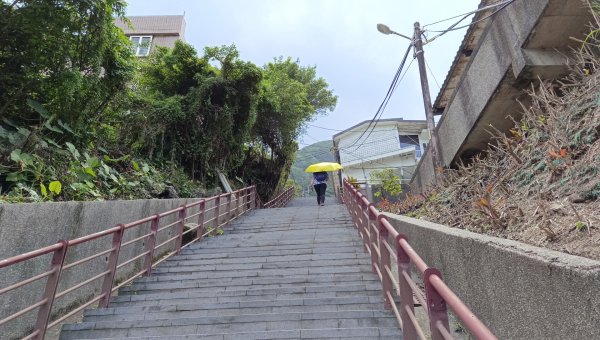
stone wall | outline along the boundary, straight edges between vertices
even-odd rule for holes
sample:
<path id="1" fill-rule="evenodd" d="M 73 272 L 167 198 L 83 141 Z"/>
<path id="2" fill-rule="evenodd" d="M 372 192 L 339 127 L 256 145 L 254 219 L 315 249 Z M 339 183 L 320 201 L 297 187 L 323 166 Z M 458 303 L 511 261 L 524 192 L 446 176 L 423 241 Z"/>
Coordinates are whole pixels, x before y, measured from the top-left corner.
<path id="1" fill-rule="evenodd" d="M 410 244 L 430 267 L 438 268 L 443 273 L 445 282 L 500 339 L 597 339 L 600 332 L 600 262 L 508 240 L 475 233 L 398 215 L 386 214 L 391 224 L 402 234 L 406 235 Z"/>
<path id="2" fill-rule="evenodd" d="M 121 223 L 131 222 L 187 204 L 201 200 L 197 199 L 181 199 L 86 202 L 61 202 L 18 204 L 0 204 L 0 260 L 52 245 L 61 239 L 70 240 L 109 229 Z M 46 279 L 41 279 L 9 293 L 0 295 L 0 319 L 33 304 L 41 299 Z M 0 269 L 0 289 L 11 285 L 17 282 L 48 271 L 52 254 L 48 254 L 13 266 Z M 62 273 L 58 290 L 62 291 L 105 271 L 108 258 L 107 254 L 83 264 L 66 270 Z M 69 247 L 65 265 L 111 248 L 112 234 L 93 241 Z M 102 282 L 100 278 L 55 301 L 53 311 L 69 308 L 98 293 Z M 30 329 L 36 318 L 37 309 L 0 327 L 0 338 L 5 339 L 17 338 Z M 145 239 L 120 248 L 119 264 L 145 251 Z M 116 280 L 120 281 L 141 270 L 143 262 L 142 258 L 118 270 Z M 124 242 L 149 234 L 150 222 L 125 230 Z M 175 235 L 175 226 L 158 233 L 156 245 L 164 242 Z M 155 257 L 173 250 L 175 244 L 173 240 L 154 253 Z M 214 217 L 214 199 L 206 202 L 206 209 L 211 209 L 206 213 L 205 222 Z M 166 226 L 178 218 L 176 214 L 161 219 L 160 226 Z M 225 221 L 224 204 L 221 208 L 221 222 Z M 188 216 L 198 211 L 196 207 L 188 212 Z M 205 225 L 215 226 L 214 221 Z M 227 201 L 222 197 L 222 204 Z M 235 204 L 234 197 L 231 204 Z"/>

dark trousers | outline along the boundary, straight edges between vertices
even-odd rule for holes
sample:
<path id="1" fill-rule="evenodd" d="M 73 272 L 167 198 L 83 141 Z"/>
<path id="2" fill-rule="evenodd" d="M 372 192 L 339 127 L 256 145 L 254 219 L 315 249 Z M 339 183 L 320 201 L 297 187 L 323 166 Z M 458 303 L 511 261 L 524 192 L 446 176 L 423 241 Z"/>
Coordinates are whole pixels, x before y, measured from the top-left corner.
<path id="1" fill-rule="evenodd" d="M 314 188 L 317 195 L 317 200 L 318 204 L 320 204 L 324 203 L 325 199 L 325 194 L 327 186 L 327 184 L 325 183 L 320 183 L 322 184 L 318 184 L 314 185 Z"/>

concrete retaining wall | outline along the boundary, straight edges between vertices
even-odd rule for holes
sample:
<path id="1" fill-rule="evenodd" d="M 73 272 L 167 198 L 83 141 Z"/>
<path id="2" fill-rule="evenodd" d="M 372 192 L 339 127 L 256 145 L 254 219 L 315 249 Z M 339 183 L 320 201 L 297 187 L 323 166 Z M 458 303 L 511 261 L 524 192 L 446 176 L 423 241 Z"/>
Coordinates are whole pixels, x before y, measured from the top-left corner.
<path id="1" fill-rule="evenodd" d="M 440 269 L 447 284 L 500 339 L 598 339 L 600 332 L 600 262 L 528 245 L 519 242 L 497 238 L 393 214 L 385 214 L 400 233 L 407 235 L 410 244 L 429 266 Z"/>
<path id="2" fill-rule="evenodd" d="M 0 260 L 52 245 L 61 239 L 70 240 L 111 228 L 120 223 L 126 223 L 138 220 L 151 215 L 171 210 L 185 204 L 199 201 L 201 199 L 181 199 L 159 200 L 144 200 L 89 202 L 68 202 L 17 204 L 0 204 Z M 0 295 L 0 319 L 24 308 L 40 300 L 46 280 L 42 279 L 10 293 Z M 19 265 L 0 269 L 0 288 L 6 287 L 14 283 L 48 271 L 52 253 L 33 260 L 26 261 Z M 71 287 L 106 270 L 107 255 L 64 271 L 61 277 L 59 291 L 67 287 Z M 106 236 L 97 240 L 69 248 L 65 264 L 69 263 L 111 248 L 112 236 Z M 75 305 L 99 292 L 102 278 L 60 298 L 54 304 L 54 311 Z M 20 336 L 35 323 L 37 309 L 0 327 L 0 339 L 12 339 Z M 118 257 L 122 263 L 145 250 L 145 241 L 141 240 L 122 248 Z M 121 280 L 129 275 L 140 271 L 143 262 L 143 258 L 120 269 L 117 275 L 117 280 Z M 149 233 L 150 223 L 126 230 L 124 241 L 130 240 Z M 175 227 L 159 232 L 156 245 L 174 236 Z M 164 226 L 176 220 L 176 214 L 169 218 L 163 218 L 160 225 Z M 173 249 L 174 241 L 158 251 L 155 256 Z M 213 217 L 214 209 L 205 216 L 206 221 Z M 207 210 L 214 206 L 214 200 L 206 203 Z M 191 210 L 188 216 L 196 212 Z"/>

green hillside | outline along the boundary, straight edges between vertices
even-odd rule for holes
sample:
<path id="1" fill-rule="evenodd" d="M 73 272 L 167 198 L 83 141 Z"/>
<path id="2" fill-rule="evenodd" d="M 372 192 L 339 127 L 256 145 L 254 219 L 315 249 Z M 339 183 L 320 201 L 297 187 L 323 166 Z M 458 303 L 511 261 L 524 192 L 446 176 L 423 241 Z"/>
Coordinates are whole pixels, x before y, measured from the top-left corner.
<path id="1" fill-rule="evenodd" d="M 303 172 L 310 164 L 321 162 L 334 162 L 335 160 L 334 156 L 331 150 L 332 146 L 332 141 L 326 140 L 304 147 L 297 152 L 293 165 L 292 165 L 290 178 L 298 185 L 302 187 L 306 191 L 310 183 L 310 174 Z M 328 185 L 327 192 L 327 196 L 333 196 L 333 189 L 332 185 Z M 310 191 L 309 195 L 313 196 L 315 195 L 314 191 Z"/>

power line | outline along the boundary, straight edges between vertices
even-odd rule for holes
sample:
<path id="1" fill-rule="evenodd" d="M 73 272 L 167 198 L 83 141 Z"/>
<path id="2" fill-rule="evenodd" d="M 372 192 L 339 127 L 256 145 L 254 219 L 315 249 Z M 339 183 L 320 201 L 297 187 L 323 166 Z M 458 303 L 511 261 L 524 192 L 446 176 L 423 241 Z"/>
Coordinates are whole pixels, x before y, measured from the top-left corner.
<path id="1" fill-rule="evenodd" d="M 455 27 L 467 17 L 463 17 L 463 18 L 446 29 L 441 31 L 431 30 L 428 32 L 440 33 L 427 41 L 428 43 L 449 32 L 459 30 L 471 26 L 488 19 L 504 9 L 511 4 L 517 0 L 508 0 L 501 3 L 496 4 L 490 7 L 490 6 L 479 10 L 475 13 L 483 11 L 491 8 L 498 7 L 495 11 L 488 15 L 480 19 L 469 24 L 457 27 Z"/>
<path id="2" fill-rule="evenodd" d="M 459 17 L 467 17 L 473 14 L 487 10 L 493 8 L 504 5 L 504 4 L 509 2 L 513 2 L 515 0 L 506 0 L 506 1 L 486 6 L 473 11 L 468 12 L 451 17 L 444 19 L 431 23 L 423 25 L 422 28 L 429 26 L 435 25 L 439 23 L 445 22 Z"/>
<path id="3" fill-rule="evenodd" d="M 306 124 L 309 126 L 326 130 L 341 132 L 359 132 L 366 131 L 366 128 L 365 130 L 361 129 L 353 129 L 349 130 L 347 129 L 345 130 L 328 128 L 315 125 L 311 124 Z M 387 131 L 396 130 L 394 129 L 388 129 L 384 130 L 380 130 L 376 132 L 383 131 Z"/>
<path id="4" fill-rule="evenodd" d="M 324 140 L 319 140 L 306 133 L 304 135 L 316 141 L 316 142 L 320 142 Z"/>
<path id="5" fill-rule="evenodd" d="M 322 129 L 332 131 L 337 131 L 339 132 L 344 131 L 344 130 L 328 128 L 315 125 L 311 124 L 306 124 L 309 126 Z"/>
<path id="6" fill-rule="evenodd" d="M 405 63 L 409 53 L 413 45 L 412 41 L 407 49 L 405 54 L 399 67 L 390 85 L 387 93 L 379 107 L 373 118 L 367 127 L 367 131 L 371 126 L 378 118 L 383 112 L 382 110 L 387 104 L 387 102 L 391 96 L 401 74 Z M 349 147 L 353 146 L 365 135 L 366 130 L 352 143 Z"/>
<path id="7" fill-rule="evenodd" d="M 388 99 L 384 105 L 380 115 L 375 121 L 375 123 L 371 129 L 369 133 L 358 146 L 357 146 L 352 150 L 354 151 L 358 150 L 362 145 L 373 143 L 371 142 L 366 142 L 373 132 L 380 132 L 378 131 L 374 131 L 380 119 L 381 115 L 387 106 L 388 101 L 389 103 L 389 97 Z M 404 72 L 394 87 L 393 90 L 395 90 L 397 84 L 401 82 L 404 78 L 409 70 L 411 66 L 414 61 L 414 57 L 410 62 L 408 66 L 404 71 Z M 354 143 L 349 146 L 344 147 L 339 149 L 342 150 L 346 150 L 346 151 L 355 144 L 358 139 Z M 389 131 L 387 130 L 379 130 L 382 131 Z M 396 129 L 390 129 L 393 130 L 398 130 Z M 373 141 L 376 142 L 378 141 Z"/>
<path id="8" fill-rule="evenodd" d="M 426 59 L 425 58 L 425 63 L 427 67 L 427 68 L 432 76 L 435 82 L 438 87 L 438 89 L 441 89 L 441 87 L 429 65 Z"/>
<path id="9" fill-rule="evenodd" d="M 377 118 L 373 127 L 367 136 L 360 145 L 359 145 L 354 149 L 356 150 L 357 149 L 366 142 L 372 133 L 375 129 L 384 111 L 388 104 L 391 97 L 391 95 L 390 95 L 384 105 L 378 118 Z M 394 88 L 392 89 L 392 93 L 394 92 L 396 88 L 398 83 L 399 83 L 403 80 L 414 60 L 414 57 L 410 62 L 408 66 L 396 84 L 394 84 Z M 404 62 L 407 61 L 405 57 Z"/>

